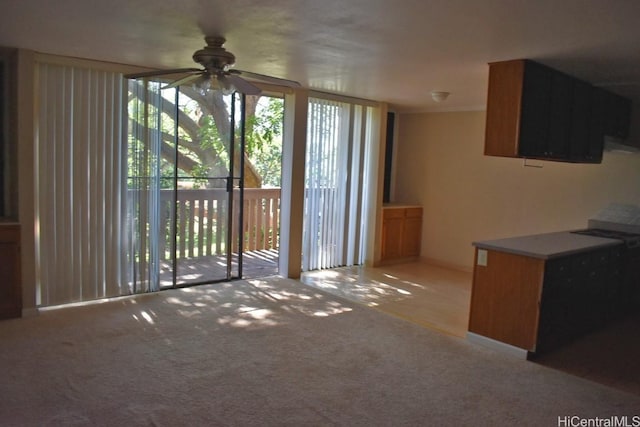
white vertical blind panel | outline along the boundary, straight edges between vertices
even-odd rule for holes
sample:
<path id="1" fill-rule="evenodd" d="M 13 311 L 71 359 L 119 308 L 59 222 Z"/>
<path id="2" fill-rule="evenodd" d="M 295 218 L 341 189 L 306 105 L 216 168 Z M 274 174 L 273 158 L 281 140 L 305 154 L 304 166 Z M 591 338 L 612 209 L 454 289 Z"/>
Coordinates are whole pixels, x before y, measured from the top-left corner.
<path id="1" fill-rule="evenodd" d="M 367 205 L 373 200 L 367 192 L 372 175 L 370 169 L 375 163 L 370 158 L 374 153 L 372 146 L 377 135 L 377 108 L 368 106 L 318 98 L 310 98 L 307 141 L 305 213 L 303 239 L 303 271 L 364 263 L 368 222 Z"/>
<path id="2" fill-rule="evenodd" d="M 38 67 L 37 118 L 36 122 L 37 210 L 39 233 L 38 245 L 40 305 L 52 305 L 122 295 L 121 219 L 124 171 L 121 143 L 123 123 L 123 79 L 122 74 L 77 67 L 40 63 Z"/>
<path id="3" fill-rule="evenodd" d="M 130 120 L 129 138 L 130 172 L 127 187 L 127 231 L 126 254 L 127 260 L 126 281 L 130 290 L 136 293 L 159 290 L 160 255 L 160 239 L 165 239 L 164 232 L 160 232 L 160 187 L 160 166 L 163 128 L 173 128 L 174 117 L 163 116 L 163 103 L 168 102 L 161 93 L 159 82 L 129 81 L 129 90 L 134 94 L 129 113 L 134 120 Z M 163 120 L 168 120 L 170 123 L 163 126 Z"/>
<path id="4" fill-rule="evenodd" d="M 365 154 L 364 161 L 363 188 L 376 188 L 378 180 L 378 176 L 379 172 L 377 168 L 378 160 L 379 147 L 381 143 L 380 132 L 380 108 L 368 106 L 366 109 L 366 122 L 365 127 L 364 150 Z M 364 263 L 367 256 L 367 233 L 370 228 L 370 217 L 374 216 L 374 213 L 377 208 L 375 194 L 367 191 L 363 191 L 362 210 L 363 214 L 362 216 L 363 220 L 360 225 L 361 233 L 363 237 L 360 242 L 360 264 Z"/>
<path id="5" fill-rule="evenodd" d="M 359 231 L 362 215 L 361 210 L 362 194 L 366 189 L 362 187 L 362 155 L 363 139 L 364 135 L 363 128 L 365 122 L 363 118 L 364 112 L 362 106 L 357 105 L 353 109 L 351 143 L 352 151 L 350 161 L 348 166 L 351 172 L 348 184 L 350 188 L 348 212 L 348 223 L 345 227 L 345 233 L 347 236 L 345 265 L 353 265 L 360 264 L 359 253 L 360 229 Z"/>
<path id="6" fill-rule="evenodd" d="M 348 184 L 350 180 L 351 174 L 349 167 L 349 159 L 353 150 L 352 127 L 353 105 L 346 104 L 340 110 L 340 123 L 339 134 L 337 144 L 337 163 L 336 167 L 337 179 L 336 185 L 337 205 L 334 211 L 335 221 L 333 228 L 335 238 L 333 246 L 334 256 L 332 262 L 332 266 L 346 265 L 345 258 L 344 242 L 348 235 L 345 231 L 345 227 L 348 221 L 349 191 Z"/>
<path id="7" fill-rule="evenodd" d="M 342 227 L 344 223 L 344 192 L 341 183 L 344 178 L 344 157 L 347 152 L 344 148 L 345 134 L 348 130 L 348 104 L 315 98 L 310 101 L 308 130 L 307 153 L 305 215 L 303 258 L 303 270 L 310 270 L 340 265 L 342 256 Z"/>

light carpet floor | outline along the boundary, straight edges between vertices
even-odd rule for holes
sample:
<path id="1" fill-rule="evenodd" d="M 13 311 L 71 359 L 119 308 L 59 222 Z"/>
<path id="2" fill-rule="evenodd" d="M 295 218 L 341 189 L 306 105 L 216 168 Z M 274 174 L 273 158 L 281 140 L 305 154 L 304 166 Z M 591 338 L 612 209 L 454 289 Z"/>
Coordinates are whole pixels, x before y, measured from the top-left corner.
<path id="1" fill-rule="evenodd" d="M 557 426 L 559 416 L 601 417 L 640 415 L 640 397 L 527 362 L 517 360 L 306 286 L 296 281 L 273 277 L 166 291 L 85 306 L 46 311 L 37 317 L 0 321 L 0 426 L 94 425 L 115 426 L 425 426 L 433 425 L 490 426 L 514 425 Z"/>

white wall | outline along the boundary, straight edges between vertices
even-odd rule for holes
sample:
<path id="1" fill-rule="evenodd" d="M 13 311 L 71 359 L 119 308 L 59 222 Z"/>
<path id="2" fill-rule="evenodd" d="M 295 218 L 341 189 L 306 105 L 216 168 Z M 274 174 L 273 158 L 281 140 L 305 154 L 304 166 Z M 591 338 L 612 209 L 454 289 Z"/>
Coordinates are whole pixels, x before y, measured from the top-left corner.
<path id="1" fill-rule="evenodd" d="M 630 155 L 605 153 L 603 163 L 597 165 L 534 161 L 528 161 L 543 168 L 525 167 L 522 159 L 500 158 L 483 155 L 485 112 L 468 112 L 404 114 L 399 115 L 395 184 L 393 201 L 421 204 L 424 208 L 424 222 L 422 238 L 422 257 L 436 262 L 471 270 L 473 261 L 473 241 L 587 227 L 587 220 L 610 202 L 640 203 L 640 155 Z"/>

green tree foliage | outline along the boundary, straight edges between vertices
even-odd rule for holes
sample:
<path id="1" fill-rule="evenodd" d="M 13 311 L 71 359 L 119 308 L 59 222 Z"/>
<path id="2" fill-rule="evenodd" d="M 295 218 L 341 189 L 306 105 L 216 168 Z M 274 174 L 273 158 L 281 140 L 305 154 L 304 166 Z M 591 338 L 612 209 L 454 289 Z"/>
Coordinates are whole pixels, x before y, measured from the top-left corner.
<path id="1" fill-rule="evenodd" d="M 284 103 L 282 99 L 270 97 L 260 97 L 256 107 L 255 114 L 249 117 L 247 121 L 246 153 L 263 180 L 263 187 L 281 187 L 281 160 L 284 113 Z"/>
<path id="2" fill-rule="evenodd" d="M 230 98 L 215 92 L 201 94 L 188 87 L 183 87 L 178 98 L 178 144 L 177 165 L 179 177 L 192 178 L 195 187 L 221 185 L 218 181 L 210 181 L 206 177 L 222 177 L 228 175 L 229 153 L 228 146 L 230 127 Z M 137 140 L 134 135 L 143 135 L 156 128 L 162 141 L 159 154 L 162 158 L 160 174 L 163 179 L 162 187 L 170 187 L 176 161 L 175 142 L 175 123 L 173 118 L 176 114 L 175 95 L 163 92 L 162 97 L 145 95 L 145 91 L 135 90 L 129 93 L 130 112 L 129 119 L 129 154 L 130 176 L 150 176 L 148 160 L 144 159 L 144 141 Z M 245 160 L 251 170 L 261 176 L 263 186 L 276 187 L 280 186 L 282 134 L 284 113 L 284 103 L 282 99 L 264 96 L 247 97 L 246 107 Z M 144 117 L 157 117 L 159 112 L 161 119 L 148 129 L 149 121 Z M 239 112 L 236 116 L 236 135 L 239 136 L 240 116 Z M 143 85 L 142 81 L 133 84 Z"/>

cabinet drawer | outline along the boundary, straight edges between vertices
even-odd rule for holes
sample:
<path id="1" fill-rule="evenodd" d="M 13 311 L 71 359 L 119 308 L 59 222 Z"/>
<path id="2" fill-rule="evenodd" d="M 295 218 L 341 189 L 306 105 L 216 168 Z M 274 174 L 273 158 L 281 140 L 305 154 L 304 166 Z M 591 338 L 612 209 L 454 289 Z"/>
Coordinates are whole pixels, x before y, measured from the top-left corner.
<path id="1" fill-rule="evenodd" d="M 405 214 L 405 209 L 401 208 L 385 208 L 387 209 L 383 209 L 383 220 L 385 219 L 400 218 L 404 218 Z"/>
<path id="2" fill-rule="evenodd" d="M 422 216 L 422 208 L 417 207 L 415 208 L 407 208 L 406 211 L 406 217 L 409 218 L 421 218 Z"/>
<path id="3" fill-rule="evenodd" d="M 20 238 L 20 226 L 12 224 L 10 225 L 4 224 L 0 224 L 0 243 L 12 243 L 19 244 Z"/>

